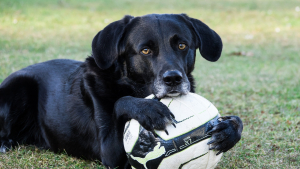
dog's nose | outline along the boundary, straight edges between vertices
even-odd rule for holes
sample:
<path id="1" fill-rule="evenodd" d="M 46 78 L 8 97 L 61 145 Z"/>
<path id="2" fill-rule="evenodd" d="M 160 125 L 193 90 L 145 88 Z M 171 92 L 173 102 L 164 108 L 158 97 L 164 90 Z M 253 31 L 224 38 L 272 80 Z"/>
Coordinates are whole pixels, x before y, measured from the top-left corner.
<path id="1" fill-rule="evenodd" d="M 176 70 L 171 70 L 173 71 L 168 71 L 163 74 L 163 81 L 164 81 L 166 85 L 171 86 L 175 86 L 181 84 L 182 80 L 182 73 L 180 71 Z"/>

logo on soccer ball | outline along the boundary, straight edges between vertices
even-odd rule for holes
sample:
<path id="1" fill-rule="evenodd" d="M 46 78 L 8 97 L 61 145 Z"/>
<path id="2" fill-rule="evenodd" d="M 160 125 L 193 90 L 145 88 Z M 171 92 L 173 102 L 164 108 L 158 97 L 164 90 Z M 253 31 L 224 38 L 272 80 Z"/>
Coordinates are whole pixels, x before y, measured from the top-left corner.
<path id="1" fill-rule="evenodd" d="M 144 158 L 139 157 L 135 157 L 131 155 L 130 155 L 132 159 L 136 160 L 137 161 L 144 166 L 145 169 L 147 169 L 146 163 L 151 160 L 161 157 L 162 155 L 166 153 L 165 147 L 164 146 L 160 146 L 161 144 L 159 141 L 158 144 L 154 147 L 153 151 L 149 152 Z"/>
<path id="2" fill-rule="evenodd" d="M 187 137 L 183 139 L 185 143 L 186 146 L 190 145 L 191 143 L 192 145 L 192 141 L 190 137 L 191 136 Z"/>

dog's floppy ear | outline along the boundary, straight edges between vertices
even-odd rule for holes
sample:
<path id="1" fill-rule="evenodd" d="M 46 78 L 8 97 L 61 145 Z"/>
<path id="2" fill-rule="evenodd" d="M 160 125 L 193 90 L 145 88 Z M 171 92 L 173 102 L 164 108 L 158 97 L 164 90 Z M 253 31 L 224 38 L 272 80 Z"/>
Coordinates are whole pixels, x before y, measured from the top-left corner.
<path id="1" fill-rule="evenodd" d="M 188 17 L 186 14 L 182 14 L 185 18 L 189 20 L 189 21 L 192 25 L 194 30 L 197 35 L 197 44 L 199 48 L 201 54 L 206 60 L 214 62 L 218 60 L 220 58 L 222 50 L 223 44 L 222 46 L 222 41 L 220 37 L 215 31 L 211 29 L 205 24 L 199 20 L 192 18 Z"/>
<path id="2" fill-rule="evenodd" d="M 118 50 L 119 42 L 124 32 L 124 30 L 129 21 L 134 17 L 132 16 L 126 15 L 122 20 L 116 21 L 112 23 L 107 26 L 95 36 L 92 42 L 92 54 L 99 68 L 104 69 L 102 70 L 109 68 L 117 58 L 119 54 L 119 48 Z"/>

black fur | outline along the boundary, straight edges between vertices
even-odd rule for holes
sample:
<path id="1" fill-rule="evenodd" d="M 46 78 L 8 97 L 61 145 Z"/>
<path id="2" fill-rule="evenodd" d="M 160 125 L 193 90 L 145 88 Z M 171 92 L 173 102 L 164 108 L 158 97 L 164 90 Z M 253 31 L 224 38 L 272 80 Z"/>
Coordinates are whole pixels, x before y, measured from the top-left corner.
<path id="1" fill-rule="evenodd" d="M 219 36 L 205 24 L 184 14 L 176 15 L 162 14 L 164 15 L 152 14 L 139 17 L 126 16 L 122 19 L 107 26 L 94 37 L 92 44 L 93 55 L 87 58 L 85 62 L 81 62 L 70 60 L 54 60 L 33 65 L 16 72 L 5 79 L 0 86 L 0 151 L 4 152 L 18 144 L 31 144 L 44 148 L 48 148 L 56 152 L 64 149 L 68 154 L 89 159 L 98 159 L 107 167 L 129 168 L 122 141 L 124 125 L 131 118 L 138 120 L 146 129 L 151 130 L 155 129 L 164 130 L 167 123 L 171 122 L 171 113 L 166 106 L 155 100 L 147 100 L 143 98 L 153 93 L 159 98 L 176 94 L 185 94 L 189 92 L 194 92 L 194 81 L 191 74 L 194 68 L 196 51 L 198 47 L 203 57 L 210 61 L 215 61 L 219 59 L 222 49 L 222 42 Z M 235 116 L 225 117 L 220 124 L 215 126 L 211 132 L 213 136 L 212 143 L 215 149 L 224 152 L 233 147 L 240 139 L 243 125 L 240 119 Z M 170 85 L 162 78 L 163 74 L 174 70 L 181 76 L 178 85 Z M 182 50 L 178 48 L 178 44 L 185 44 L 186 48 Z M 140 53 L 143 49 L 147 49 L 151 52 L 147 54 Z"/>

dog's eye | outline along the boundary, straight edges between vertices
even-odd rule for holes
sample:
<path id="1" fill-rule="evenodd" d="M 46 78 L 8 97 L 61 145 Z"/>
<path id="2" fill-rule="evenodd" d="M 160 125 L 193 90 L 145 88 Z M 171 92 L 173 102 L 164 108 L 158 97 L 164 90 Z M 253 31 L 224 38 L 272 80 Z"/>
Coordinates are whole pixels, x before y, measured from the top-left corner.
<path id="1" fill-rule="evenodd" d="M 150 54 L 151 53 L 150 49 L 146 48 L 144 48 L 144 50 L 143 48 L 141 52 L 146 55 Z"/>
<path id="2" fill-rule="evenodd" d="M 180 50 L 184 50 L 186 47 L 186 45 L 182 43 L 178 45 L 178 47 Z"/>

